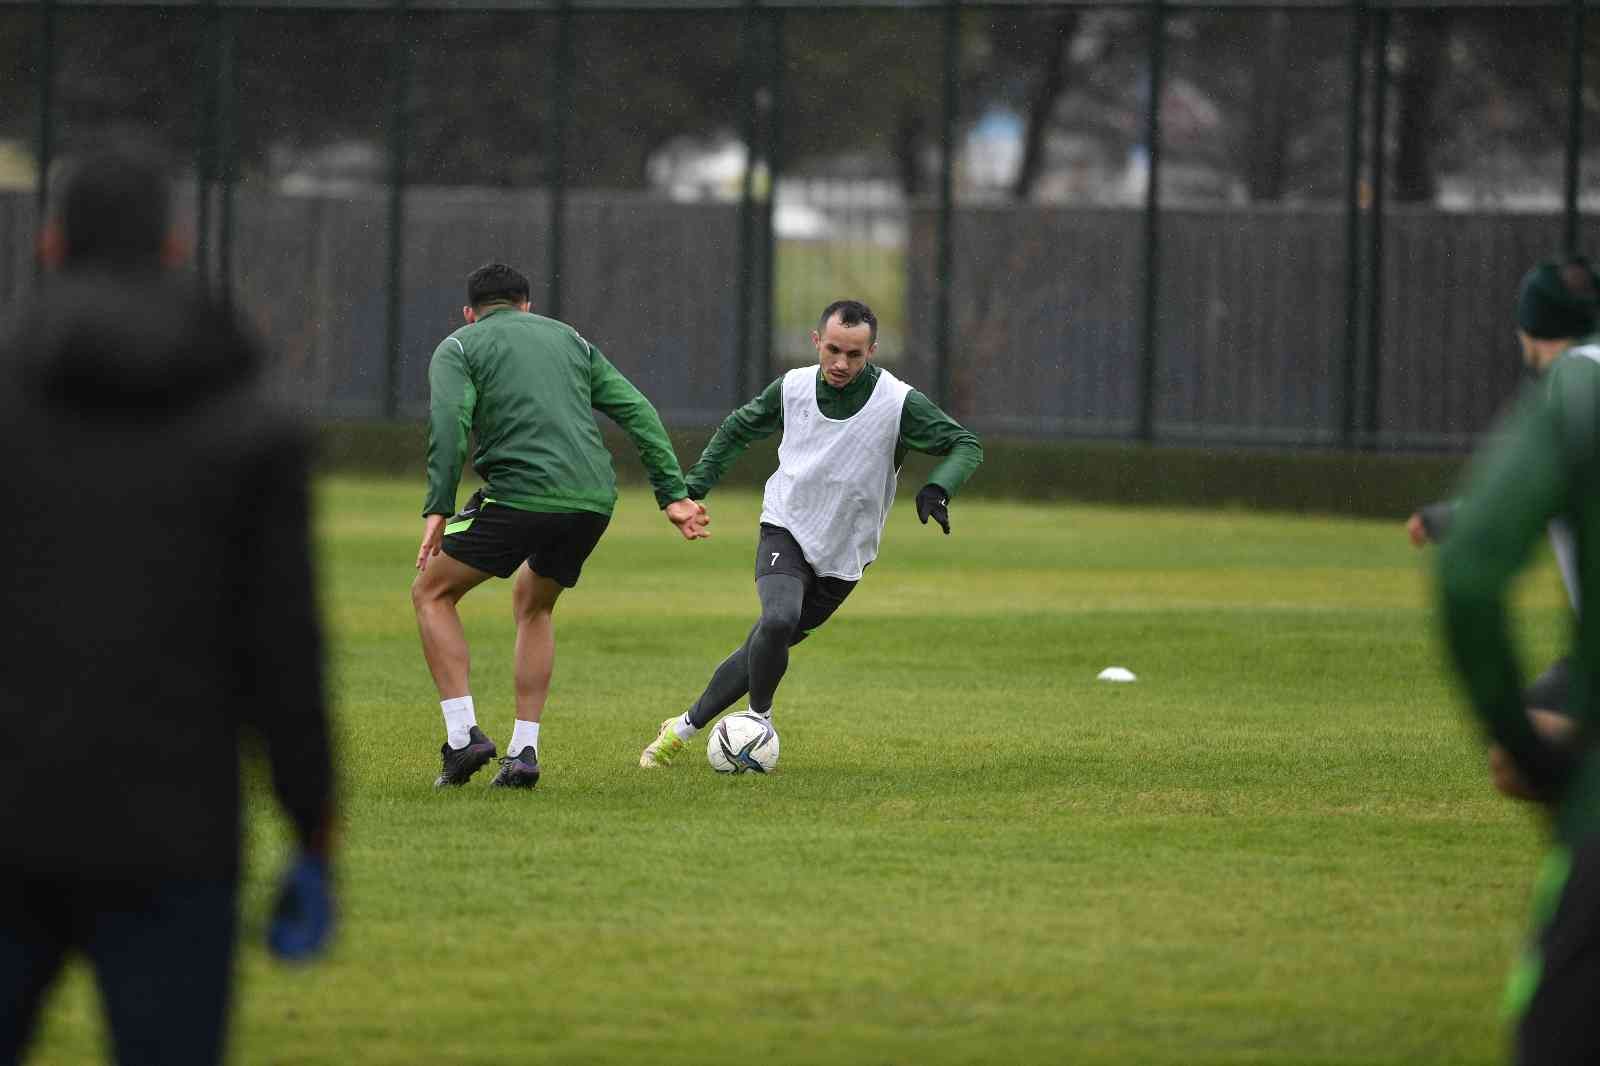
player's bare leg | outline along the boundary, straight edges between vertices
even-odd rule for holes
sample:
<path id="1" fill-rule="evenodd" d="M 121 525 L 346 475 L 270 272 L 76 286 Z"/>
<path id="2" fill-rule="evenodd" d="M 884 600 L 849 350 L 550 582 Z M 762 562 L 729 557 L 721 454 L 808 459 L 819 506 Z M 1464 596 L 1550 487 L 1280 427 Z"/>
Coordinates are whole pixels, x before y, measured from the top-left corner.
<path id="1" fill-rule="evenodd" d="M 539 722 L 547 699 L 553 670 L 555 650 L 552 611 L 563 587 L 555 581 L 536 574 L 525 565 L 517 574 L 513 596 L 513 606 L 516 622 L 515 670 L 516 716 L 519 721 Z"/>
<path id="2" fill-rule="evenodd" d="M 492 576 L 441 553 L 433 558 L 425 569 L 414 580 L 411 592 L 425 658 L 442 700 L 466 695 L 469 691 L 470 653 L 457 606 L 463 595 Z"/>
<path id="3" fill-rule="evenodd" d="M 533 787 L 541 773 L 537 758 L 538 725 L 547 700 L 553 669 L 555 650 L 552 611 L 563 589 L 558 582 L 535 573 L 525 564 L 518 572 L 513 593 L 513 606 L 516 622 L 516 635 L 514 668 L 517 722 L 500 772 L 490 784 L 495 787 Z"/>
<path id="4" fill-rule="evenodd" d="M 435 782 L 436 787 L 460 786 L 497 752 L 492 741 L 477 727 L 471 708 L 470 686 L 470 653 L 457 606 L 463 595 L 492 576 L 441 553 L 434 555 L 412 583 L 412 598 L 425 659 L 440 695 L 442 708 L 446 708 L 447 738 L 441 749 L 442 769 Z M 465 721 L 458 720 L 451 728 L 451 706 L 465 704 Z M 449 729 L 463 730 L 465 735 L 450 737 Z"/>

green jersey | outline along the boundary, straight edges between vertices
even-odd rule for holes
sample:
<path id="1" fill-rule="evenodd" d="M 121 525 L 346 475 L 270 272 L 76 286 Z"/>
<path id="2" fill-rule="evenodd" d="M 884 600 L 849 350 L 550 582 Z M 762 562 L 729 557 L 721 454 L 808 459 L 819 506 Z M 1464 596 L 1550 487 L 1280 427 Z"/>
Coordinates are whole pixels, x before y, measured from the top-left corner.
<path id="1" fill-rule="evenodd" d="M 902 411 L 894 465 L 900 468 L 908 451 L 944 457 L 927 478 L 952 497 L 982 462 L 983 452 L 978 437 L 951 418 L 915 388 L 907 395 Z M 700 499 L 707 495 L 730 465 L 752 443 L 772 435 L 783 427 L 783 380 L 781 376 L 750 401 L 732 412 L 723 422 L 686 478 L 690 497 Z M 829 384 L 817 369 L 816 399 L 822 416 L 843 421 L 858 413 L 870 398 L 882 371 L 869 362 L 851 383 L 839 389 Z"/>
<path id="2" fill-rule="evenodd" d="M 428 488 L 423 514 L 453 514 L 469 430 L 477 436 L 472 467 L 485 482 L 489 499 L 521 510 L 611 514 L 617 495 L 613 466 L 592 412 L 604 412 L 628 434 L 642 457 L 660 507 L 687 496 L 681 470 L 655 408 L 599 351 L 567 324 L 507 307 L 490 309 L 440 342 L 430 361 L 430 429 L 427 454 Z"/>
<path id="3" fill-rule="evenodd" d="M 1553 362 L 1543 377 L 1526 388 L 1497 438 L 1473 461 L 1451 530 L 1438 557 L 1440 595 L 1448 642 L 1475 711 L 1495 741 L 1508 752 L 1529 785 L 1556 804 L 1555 834 L 1566 844 L 1600 829 L 1600 754 L 1592 747 L 1596 673 L 1600 660 L 1600 345 L 1585 344 L 1569 350 Z M 1520 675 L 1511 637 L 1507 607 L 1508 587 L 1553 518 L 1562 517 L 1575 536 L 1580 610 L 1574 634 L 1569 709 L 1579 722 L 1579 745 L 1573 749 L 1555 747 L 1535 733 L 1522 702 Z"/>

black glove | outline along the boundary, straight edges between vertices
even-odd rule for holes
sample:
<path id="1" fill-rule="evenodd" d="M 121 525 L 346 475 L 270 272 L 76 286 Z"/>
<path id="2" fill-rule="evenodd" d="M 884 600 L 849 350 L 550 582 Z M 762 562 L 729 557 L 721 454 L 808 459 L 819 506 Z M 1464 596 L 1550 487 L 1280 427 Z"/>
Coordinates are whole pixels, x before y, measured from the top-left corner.
<path id="1" fill-rule="evenodd" d="M 948 497 L 945 489 L 930 482 L 920 490 L 916 498 L 916 504 L 919 521 L 926 526 L 930 515 L 942 529 L 945 535 L 949 535 L 950 529 L 947 506 Z"/>

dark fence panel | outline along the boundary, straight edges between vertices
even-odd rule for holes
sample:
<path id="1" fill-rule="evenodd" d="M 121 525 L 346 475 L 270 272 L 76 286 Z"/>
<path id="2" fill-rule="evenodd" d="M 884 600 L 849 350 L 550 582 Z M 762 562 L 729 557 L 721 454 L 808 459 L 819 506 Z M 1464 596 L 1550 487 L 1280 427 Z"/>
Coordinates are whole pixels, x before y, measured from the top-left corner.
<path id="1" fill-rule="evenodd" d="M 1162 282 L 1160 293 L 1155 415 L 1157 436 L 1167 440 L 1332 443 L 1338 434 L 1337 393 L 1344 335 L 1342 214 L 1335 209 L 1262 207 L 1207 210 L 1167 210 L 1162 217 Z"/>
<path id="2" fill-rule="evenodd" d="M 567 214 L 567 255 L 563 267 L 564 319 L 579 329 L 673 421 L 703 423 L 717 421 L 744 398 L 734 396 L 738 352 L 736 310 L 739 210 L 737 204 L 675 204 L 635 193 L 570 193 Z"/>
<path id="3" fill-rule="evenodd" d="M 371 281 L 382 274 L 386 206 L 381 192 L 336 197 L 270 195 L 252 187 L 237 196 L 235 210 L 235 299 L 267 343 L 270 361 L 269 382 L 279 399 L 310 416 L 369 417 L 382 413 L 385 382 L 384 353 L 385 289 Z"/>
<path id="4" fill-rule="evenodd" d="M 1392 210 L 1386 218 L 1378 443 L 1393 447 L 1462 446 L 1487 427 L 1516 388 L 1523 374 L 1513 316 L 1517 283 L 1532 261 L 1559 253 L 1562 235 L 1561 216 L 1525 214 L 1447 214 L 1411 208 Z M 1579 232 L 1582 247 L 1600 247 L 1600 226 L 1588 221 Z"/>
<path id="5" fill-rule="evenodd" d="M 0 190 L 0 335 L 4 335 L 11 319 L 21 308 L 35 276 L 34 256 L 36 225 L 34 195 L 32 191 Z"/>
<path id="6" fill-rule="evenodd" d="M 28 293 L 43 164 L 129 124 L 155 130 L 188 164 L 177 211 L 193 221 L 201 274 L 231 291 L 271 344 L 276 393 L 313 416 L 418 418 L 426 408 L 428 355 L 460 319 L 465 273 L 491 258 L 511 261 L 531 277 L 535 307 L 574 323 L 680 424 L 713 422 L 776 371 L 812 358 L 807 335 L 826 300 L 852 295 L 877 305 L 884 328 L 880 359 L 984 431 L 1190 442 L 1461 449 L 1487 426 L 1520 379 L 1510 309 L 1517 277 L 1538 256 L 1600 245 L 1600 228 L 1567 208 L 1595 202 L 1600 97 L 1570 92 L 1576 58 L 1590 87 L 1600 71 L 1600 6 L 1487 0 L 1335 2 L 943 4 L 882 0 L 818 7 L 788 0 L 651 2 L 280 0 L 264 3 L 0 2 L 0 325 Z"/>
<path id="7" fill-rule="evenodd" d="M 1158 439 L 1175 442 L 1329 444 L 1338 441 L 1345 313 L 1343 215 L 1335 209 L 1265 207 L 1164 212 L 1160 349 L 1155 389 Z M 1135 419 L 1140 215 L 1135 211 L 1016 206 L 958 210 L 953 361 L 956 388 L 953 412 L 976 428 L 1035 434 L 1129 436 Z M 1463 446 L 1489 425 L 1520 379 L 1510 306 L 1518 279 L 1530 262 L 1553 251 L 1560 239 L 1560 216 L 1451 213 L 1405 209 L 1388 220 L 1379 404 L 1382 446 L 1424 448 Z M 927 353 L 935 287 L 932 276 L 934 215 L 916 213 L 909 247 L 908 319 L 913 350 Z M 924 374 L 932 361 L 922 355 L 908 363 L 908 374 Z M 1600 226 L 1591 223 L 1584 234 L 1592 246 L 1600 243 Z"/>
<path id="8" fill-rule="evenodd" d="M 43 59 L 39 33 L 43 16 L 30 9 L 0 10 L 0 98 L 7 102 L 0 110 L 0 330 L 4 329 L 15 303 L 25 295 L 33 277 L 35 175 L 33 154 L 38 152 L 38 65 Z"/>
<path id="9" fill-rule="evenodd" d="M 673 205 L 626 194 L 582 195 L 569 200 L 569 255 L 564 272 L 570 290 L 568 319 L 646 392 L 667 417 L 682 423 L 718 419 L 734 402 L 730 386 L 735 355 L 733 309 L 725 297 L 735 282 L 731 255 L 738 222 L 736 205 Z M 241 194 L 236 201 L 237 298 L 272 351 L 272 389 L 281 400 L 312 416 L 372 418 L 384 410 L 386 375 L 385 289 L 369 282 L 382 271 L 387 204 L 382 190 L 339 197 Z M 399 387 L 403 415 L 420 418 L 427 406 L 427 363 L 438 341 L 460 325 L 466 273 L 489 258 L 531 264 L 536 302 L 541 291 L 538 251 L 544 238 L 543 194 L 536 191 L 408 189 L 406 288 Z M 0 221 L 30 210 L 25 196 L 0 198 Z"/>
<path id="10" fill-rule="evenodd" d="M 951 364 L 952 413 L 979 428 L 1035 434 L 1123 435 L 1131 430 L 1136 414 L 1140 215 L 1128 210 L 1037 207 L 994 207 L 956 210 Z M 917 353 L 915 385 L 931 379 L 936 213 L 931 208 L 917 213 L 907 260 L 910 270 L 906 319 L 912 326 L 911 348 Z"/>
<path id="11" fill-rule="evenodd" d="M 299 12 L 257 11 L 237 14 L 236 112 L 227 116 L 240 149 L 237 184 L 232 190 L 234 235 L 230 249 L 232 290 L 236 304 L 256 321 L 273 354 L 273 382 L 285 399 L 312 415 L 372 417 L 385 413 L 389 384 L 384 360 L 390 240 L 382 143 L 390 125 L 385 71 L 389 30 L 385 19 L 352 14 L 324 17 Z"/>

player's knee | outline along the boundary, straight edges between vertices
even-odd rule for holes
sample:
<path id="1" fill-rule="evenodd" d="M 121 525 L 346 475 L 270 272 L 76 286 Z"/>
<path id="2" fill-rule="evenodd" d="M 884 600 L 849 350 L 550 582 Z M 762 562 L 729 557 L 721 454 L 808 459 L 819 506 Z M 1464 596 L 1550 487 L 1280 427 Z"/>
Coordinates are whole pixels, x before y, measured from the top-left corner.
<path id="1" fill-rule="evenodd" d="M 520 624 L 536 622 L 552 614 L 554 603 L 536 600 L 530 597 L 526 599 L 517 600 L 513 604 L 513 610 L 514 620 Z"/>
<path id="2" fill-rule="evenodd" d="M 425 573 L 421 573 L 414 579 L 411 588 L 411 596 L 414 608 L 419 613 L 433 606 L 441 604 L 453 605 L 459 601 L 464 592 Z"/>
<path id="3" fill-rule="evenodd" d="M 799 606 L 773 605 L 764 609 L 758 624 L 758 629 L 764 638 L 789 644 L 799 631 L 800 611 Z"/>
<path id="4" fill-rule="evenodd" d="M 435 596 L 425 573 L 417 575 L 411 586 L 411 599 L 415 610 L 420 612 Z"/>

